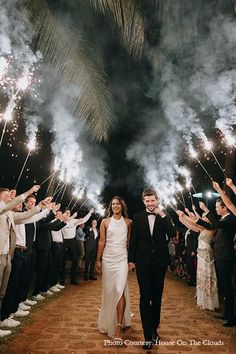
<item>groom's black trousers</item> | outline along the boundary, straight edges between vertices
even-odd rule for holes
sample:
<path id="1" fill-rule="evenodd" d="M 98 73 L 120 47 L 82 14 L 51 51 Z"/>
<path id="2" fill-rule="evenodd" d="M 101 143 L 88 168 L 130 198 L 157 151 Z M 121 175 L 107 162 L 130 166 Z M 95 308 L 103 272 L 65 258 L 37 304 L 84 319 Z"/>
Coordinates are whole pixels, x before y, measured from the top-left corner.
<path id="1" fill-rule="evenodd" d="M 148 264 L 144 264 L 138 263 L 136 266 L 137 278 L 140 290 L 140 310 L 142 325 L 144 332 L 144 336 L 146 341 L 152 341 L 152 332 L 158 328 L 160 321 L 161 306 L 161 302 L 164 285 L 164 280 L 165 274 L 167 267 L 159 264 L 157 257 L 151 258 Z"/>

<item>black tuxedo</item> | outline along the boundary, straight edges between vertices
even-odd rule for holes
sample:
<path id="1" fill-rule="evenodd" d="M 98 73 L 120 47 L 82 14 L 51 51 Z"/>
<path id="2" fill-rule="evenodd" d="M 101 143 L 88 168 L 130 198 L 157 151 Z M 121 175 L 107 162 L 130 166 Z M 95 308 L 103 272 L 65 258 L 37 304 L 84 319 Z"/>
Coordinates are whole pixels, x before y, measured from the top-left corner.
<path id="1" fill-rule="evenodd" d="M 136 264 L 137 277 L 140 290 L 140 309 L 141 317 L 145 340 L 148 341 L 152 340 L 152 332 L 158 328 L 160 320 L 161 302 L 162 295 L 164 284 L 164 278 L 167 266 L 170 262 L 170 257 L 168 247 L 168 237 L 173 238 L 175 235 L 175 230 L 168 214 L 163 219 L 159 216 L 155 216 L 155 221 L 153 231 L 153 235 L 151 235 L 148 219 L 146 211 L 142 211 L 134 216 L 131 231 L 131 236 L 129 246 L 128 261 Z"/>
<path id="2" fill-rule="evenodd" d="M 225 300 L 225 305 L 224 314 L 229 321 L 235 321 L 234 308 L 234 292 L 232 283 L 232 279 L 234 266 L 234 246 L 233 242 L 234 236 L 236 232 L 236 218 L 234 215 L 230 214 L 219 220 L 212 212 L 208 212 L 207 216 L 211 223 L 210 225 L 200 220 L 197 223 L 209 229 L 218 229 L 213 239 L 213 255 L 215 262 L 218 288 L 220 289 Z"/>

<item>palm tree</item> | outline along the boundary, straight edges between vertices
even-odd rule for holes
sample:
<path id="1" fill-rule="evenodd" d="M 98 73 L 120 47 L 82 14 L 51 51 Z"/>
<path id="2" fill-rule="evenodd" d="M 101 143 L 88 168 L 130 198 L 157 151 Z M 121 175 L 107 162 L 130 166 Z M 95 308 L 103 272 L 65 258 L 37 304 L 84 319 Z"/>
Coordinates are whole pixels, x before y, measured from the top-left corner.
<path id="1" fill-rule="evenodd" d="M 115 118 L 111 108 L 110 99 L 110 88 L 103 68 L 94 63 L 88 53 L 87 48 L 89 44 L 84 42 L 81 34 L 76 34 L 64 23 L 58 19 L 56 13 L 51 9 L 47 0 L 11 0 L 14 5 L 17 5 L 20 10 L 26 14 L 35 32 L 35 45 L 42 53 L 44 58 L 56 74 L 59 80 L 72 83 L 77 89 L 78 93 L 74 103 L 73 110 L 74 115 L 81 120 L 92 138 L 100 140 L 106 140 Z M 121 32 L 126 46 L 130 55 L 136 60 L 140 58 L 144 40 L 144 31 L 141 0 L 88 0 L 95 10 L 100 11 L 105 15 L 109 15 L 113 17 L 116 25 Z M 70 0 L 66 3 L 73 7 L 78 5 L 79 0 Z"/>

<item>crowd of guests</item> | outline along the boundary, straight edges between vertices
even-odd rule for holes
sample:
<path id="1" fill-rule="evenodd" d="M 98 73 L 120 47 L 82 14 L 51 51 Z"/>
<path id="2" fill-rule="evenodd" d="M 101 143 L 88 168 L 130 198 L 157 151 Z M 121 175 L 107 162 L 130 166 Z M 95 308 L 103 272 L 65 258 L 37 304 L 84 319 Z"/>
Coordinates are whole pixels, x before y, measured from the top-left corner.
<path id="1" fill-rule="evenodd" d="M 41 188 L 36 185 L 21 195 L 16 196 L 16 191 L 5 188 L 0 188 L 0 329 L 0 337 L 11 334 L 10 328 L 21 325 L 18 318 L 29 315 L 31 306 L 60 291 L 65 288 L 66 261 L 71 260 L 70 277 L 70 284 L 79 285 L 78 275 L 84 261 L 83 280 L 96 280 L 95 271 L 95 265 L 99 236 L 96 220 L 92 218 L 93 209 L 89 210 L 88 214 L 81 218 L 77 218 L 77 213 L 71 214 L 70 210 L 61 210 L 60 204 L 53 203 L 51 197 L 46 198 L 37 204 L 35 194 Z M 176 227 L 176 236 L 170 240 L 169 246 L 172 262 L 170 268 L 178 277 L 186 279 L 188 286 L 196 286 L 196 293 L 197 305 L 203 309 L 214 310 L 219 308 L 218 289 L 221 293 L 225 304 L 223 315 L 218 316 L 226 321 L 222 324 L 227 327 L 236 325 L 234 309 L 234 294 L 233 281 L 235 257 L 236 207 L 216 182 L 212 183 L 221 198 L 216 201 L 215 211 L 218 217 L 201 201 L 198 209 L 193 205 L 192 210 L 176 211 L 183 228 Z M 227 178 L 226 183 L 236 195 L 236 188 L 231 180 Z M 88 220 L 90 224 L 86 227 Z"/>
<path id="2" fill-rule="evenodd" d="M 220 187 L 217 182 L 213 182 L 213 187 L 219 193 L 220 198 L 216 200 L 215 209 L 215 213 L 210 210 L 203 202 L 199 202 L 199 213 L 193 204 L 191 213 L 186 207 L 185 212 L 178 210 L 179 220 L 185 228 L 177 231 L 176 236 L 172 241 L 170 249 L 172 256 L 172 263 L 171 268 L 177 276 L 186 279 L 189 286 L 196 286 L 196 295 L 197 305 L 203 309 L 212 310 L 219 308 L 219 302 L 218 293 L 221 292 L 224 302 L 224 310 L 222 314 L 217 314 L 216 317 L 224 319 L 223 326 L 228 327 L 236 325 L 234 288 L 236 276 L 235 267 L 236 243 L 236 206 Z M 236 188 L 231 179 L 227 178 L 225 183 L 236 193 Z"/>
<path id="3" fill-rule="evenodd" d="M 82 260 L 85 259 L 85 265 L 84 280 L 96 280 L 94 271 L 98 239 L 97 220 L 92 218 L 93 210 L 92 208 L 84 218 L 77 218 L 77 213 L 71 214 L 70 210 L 62 211 L 60 204 L 53 203 L 51 197 L 47 197 L 36 205 L 36 198 L 34 194 L 41 188 L 36 185 L 20 196 L 16 196 L 16 191 L 5 188 L 0 188 L 0 317 L 0 338 L 12 333 L 9 329 L 20 325 L 19 318 L 29 315 L 31 307 L 39 301 L 44 300 L 46 296 L 50 296 L 61 291 L 65 287 L 66 261 L 71 260 L 70 277 L 70 284 L 79 285 L 79 270 Z M 84 226 L 89 220 L 91 224 L 87 227 Z"/>

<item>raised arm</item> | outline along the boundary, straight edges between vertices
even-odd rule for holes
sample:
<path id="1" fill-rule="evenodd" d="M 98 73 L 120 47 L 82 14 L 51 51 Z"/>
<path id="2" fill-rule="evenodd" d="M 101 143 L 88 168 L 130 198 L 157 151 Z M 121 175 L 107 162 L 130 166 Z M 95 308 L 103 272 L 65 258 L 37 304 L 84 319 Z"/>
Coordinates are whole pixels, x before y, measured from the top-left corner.
<path id="1" fill-rule="evenodd" d="M 73 226 L 77 226 L 83 224 L 85 224 L 89 219 L 93 213 L 94 211 L 93 207 L 92 209 L 90 209 L 88 213 L 85 217 L 75 220 L 74 221 Z"/>
<path id="2" fill-rule="evenodd" d="M 213 187 L 219 194 L 223 202 L 228 209 L 235 215 L 236 215 L 236 207 L 231 200 L 225 193 L 221 188 L 217 182 L 213 181 L 212 183 Z M 231 187 L 232 191 L 234 187 L 235 187 L 235 195 L 236 193 L 236 187 L 233 184 L 233 187 Z M 231 181 L 233 180 L 227 179 Z"/>
<path id="3" fill-rule="evenodd" d="M 27 191 L 15 198 L 14 198 L 7 203 L 5 207 L 0 209 L 0 215 L 1 215 L 12 209 L 16 206 L 24 201 L 29 195 L 33 194 L 33 193 L 38 191 L 40 187 L 39 185 L 34 185 L 31 189 Z"/>
<path id="4" fill-rule="evenodd" d="M 227 186 L 229 186 L 232 190 L 234 193 L 235 195 L 236 193 L 236 187 L 233 183 L 232 179 L 228 178 L 226 178 L 226 182 Z"/>
<path id="5" fill-rule="evenodd" d="M 176 211 L 176 212 L 179 217 L 179 221 L 189 229 L 193 230 L 191 231 L 199 232 L 205 229 L 204 227 L 197 224 L 188 216 L 183 212 L 179 210 Z"/>

